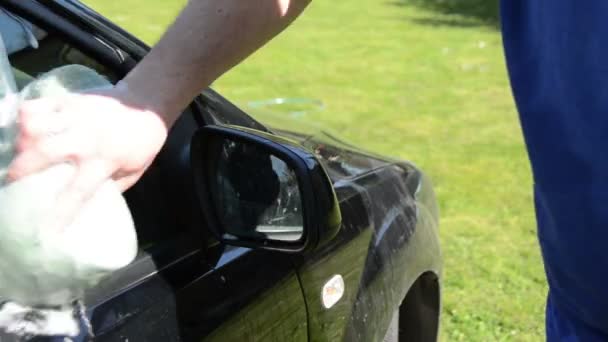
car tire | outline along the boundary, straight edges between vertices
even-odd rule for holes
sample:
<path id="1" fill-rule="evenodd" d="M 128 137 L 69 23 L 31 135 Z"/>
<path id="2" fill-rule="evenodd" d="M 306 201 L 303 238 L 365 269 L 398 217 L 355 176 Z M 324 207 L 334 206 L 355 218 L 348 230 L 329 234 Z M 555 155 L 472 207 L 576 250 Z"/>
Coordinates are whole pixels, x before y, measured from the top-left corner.
<path id="1" fill-rule="evenodd" d="M 399 310 L 397 310 L 393 315 L 385 336 L 382 341 L 385 342 L 399 342 Z"/>

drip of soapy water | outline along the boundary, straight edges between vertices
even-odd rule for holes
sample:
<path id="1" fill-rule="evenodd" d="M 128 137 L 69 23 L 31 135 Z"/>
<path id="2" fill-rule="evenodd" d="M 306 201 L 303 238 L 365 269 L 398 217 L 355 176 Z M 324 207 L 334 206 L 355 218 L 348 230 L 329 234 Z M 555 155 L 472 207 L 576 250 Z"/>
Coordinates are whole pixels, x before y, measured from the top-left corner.
<path id="1" fill-rule="evenodd" d="M 2 122 L 3 119 L 7 119 L 1 113 L 4 109 L 3 106 L 6 106 L 7 98 L 6 100 L 6 96 L 0 103 L 0 187 L 3 183 L 9 165 L 14 155 L 14 142 L 17 131 L 16 122 Z"/>
<path id="2" fill-rule="evenodd" d="M 77 313 L 79 316 L 81 324 L 86 330 L 86 335 L 89 339 L 94 337 L 93 327 L 86 313 L 86 308 L 83 302 L 79 300 L 75 303 L 77 311 Z"/>
<path id="3" fill-rule="evenodd" d="M 0 126 L 0 184 L 1 186 L 7 173 L 8 166 L 12 159 L 12 154 L 13 144 L 5 137 L 9 134 L 10 128 Z"/>

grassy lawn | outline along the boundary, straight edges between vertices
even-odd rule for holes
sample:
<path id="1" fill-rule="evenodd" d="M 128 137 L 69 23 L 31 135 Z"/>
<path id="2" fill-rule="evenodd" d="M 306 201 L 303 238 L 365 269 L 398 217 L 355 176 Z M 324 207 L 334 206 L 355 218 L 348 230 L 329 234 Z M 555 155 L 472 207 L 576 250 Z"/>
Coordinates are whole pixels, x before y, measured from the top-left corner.
<path id="1" fill-rule="evenodd" d="M 325 103 L 325 111 L 305 114 L 309 118 L 326 124 L 352 142 L 378 152 L 414 161 L 426 171 L 434 182 L 441 207 L 441 235 L 445 261 L 442 339 L 448 341 L 492 341 L 496 340 L 537 341 L 543 338 L 544 300 L 547 289 L 536 238 L 531 192 L 530 172 L 504 65 L 494 3 L 490 1 L 389 0 L 375 1 L 352 0 L 348 1 L 315 1 L 302 18 L 283 35 L 247 61 L 216 82 L 215 88 L 232 100 L 245 106 L 248 101 L 278 97 L 317 98 Z M 96 8 L 149 43 L 154 42 L 184 1 L 150 0 L 90 1 Z"/>

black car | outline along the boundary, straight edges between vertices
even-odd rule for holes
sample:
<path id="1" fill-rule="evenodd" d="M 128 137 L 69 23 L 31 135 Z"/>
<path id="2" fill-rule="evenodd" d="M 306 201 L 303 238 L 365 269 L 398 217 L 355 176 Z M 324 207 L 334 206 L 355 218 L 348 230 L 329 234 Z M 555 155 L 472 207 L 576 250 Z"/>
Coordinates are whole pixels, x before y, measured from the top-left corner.
<path id="1" fill-rule="evenodd" d="M 114 273 L 86 295 L 84 301 L 92 335 L 96 341 L 436 341 L 440 315 L 441 259 L 438 236 L 438 214 L 434 191 L 422 172 L 412 164 L 366 153 L 321 131 L 312 132 L 286 119 L 268 123 L 250 116 L 208 88 L 190 104 L 173 128 L 161 153 L 142 179 L 125 194 L 137 228 L 141 253 L 131 265 Z M 25 84 L 39 74 L 64 65 L 77 64 L 92 68 L 112 81 L 120 80 L 149 50 L 146 45 L 76 0 L 1 0 L 2 8 L 32 24 L 42 33 L 37 37 L 38 48 L 25 47 L 9 55 L 20 84 Z"/>

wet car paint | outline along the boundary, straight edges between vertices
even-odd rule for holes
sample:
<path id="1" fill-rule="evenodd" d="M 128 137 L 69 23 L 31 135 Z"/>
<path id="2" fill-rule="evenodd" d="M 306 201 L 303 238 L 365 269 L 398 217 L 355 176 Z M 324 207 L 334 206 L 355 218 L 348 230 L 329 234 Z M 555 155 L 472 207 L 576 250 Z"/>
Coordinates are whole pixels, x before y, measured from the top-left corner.
<path id="1" fill-rule="evenodd" d="M 85 300 L 96 341 L 189 341 L 193 340 L 242 341 L 294 340 L 329 341 L 371 341 L 382 339 L 392 315 L 414 281 L 426 271 L 441 276 L 441 259 L 438 242 L 437 208 L 431 185 L 414 165 L 361 152 L 323 132 L 297 133 L 300 121 L 281 127 L 267 128 L 211 90 L 206 90 L 177 124 L 155 166 L 127 196 L 137 223 L 143 230 L 166 229 L 178 229 L 184 233 L 160 250 L 146 249 L 134 264 L 118 272 L 88 294 Z M 338 236 L 315 251 L 301 256 L 220 245 L 204 232 L 205 224 L 191 201 L 195 199 L 189 180 L 189 138 L 201 124 L 228 123 L 283 134 L 318 153 L 334 183 L 344 221 Z M 106 55 L 114 55 L 117 74 L 122 74 L 145 54 L 145 47 L 74 1 L 55 1 L 46 6 L 35 3 L 30 10 L 48 10 L 58 17 L 57 22 L 72 22 L 89 33 L 103 38 L 114 52 Z M 329 310 L 321 305 L 321 288 L 335 274 L 342 275 L 346 284 L 344 296 Z M 17 1 L 2 1 L 27 14 L 26 5 Z M 167 197 L 164 201 L 152 202 L 155 197 Z"/>
<path id="2" fill-rule="evenodd" d="M 433 191 L 416 168 L 406 164 L 398 165 L 388 163 L 384 166 L 371 169 L 354 177 L 346 177 L 334 182 L 343 215 L 343 226 L 338 236 L 326 246 L 310 255 L 303 256 L 297 263 L 309 311 L 310 336 L 312 341 L 376 341 L 381 340 L 395 311 L 405 296 L 405 292 L 422 273 L 430 271 L 441 274 L 440 254 L 438 240 L 436 208 L 432 202 L 428 204 L 417 202 L 416 195 L 407 185 L 412 183 L 420 185 L 415 189 L 417 193 Z M 336 274 L 342 274 L 346 284 L 346 292 L 342 301 L 330 310 L 325 310 L 321 304 L 319 293 L 322 284 Z M 435 196 L 427 193 L 431 199 Z"/>

